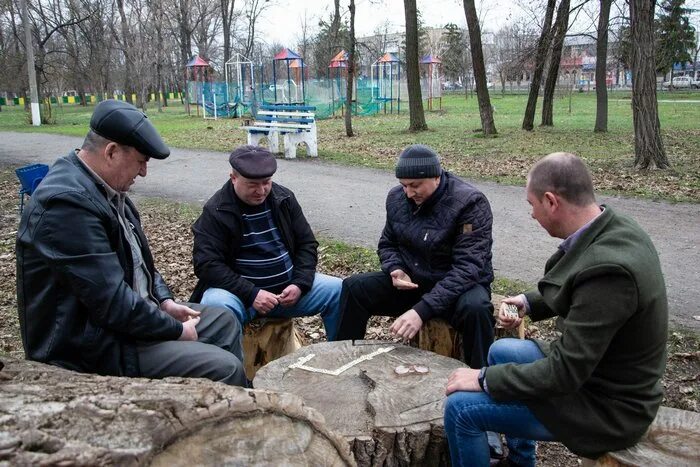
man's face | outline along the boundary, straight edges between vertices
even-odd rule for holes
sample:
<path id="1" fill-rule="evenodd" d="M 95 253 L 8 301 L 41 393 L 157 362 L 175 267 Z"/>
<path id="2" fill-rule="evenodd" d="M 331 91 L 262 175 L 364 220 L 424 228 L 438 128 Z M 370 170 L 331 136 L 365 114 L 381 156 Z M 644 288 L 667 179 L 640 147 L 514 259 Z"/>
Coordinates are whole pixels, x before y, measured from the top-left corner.
<path id="1" fill-rule="evenodd" d="M 137 176 L 145 177 L 147 174 L 147 165 L 149 157 L 142 155 L 139 151 L 132 147 L 115 143 L 109 143 L 106 148 L 108 155 L 108 174 L 105 180 L 114 190 L 121 192 L 126 192 L 134 183 Z"/>
<path id="2" fill-rule="evenodd" d="M 236 195 L 245 203 L 252 206 L 256 206 L 264 203 L 271 190 L 272 184 L 272 178 L 270 177 L 259 179 L 249 179 L 235 172 L 231 172 L 231 180 L 233 184 Z"/>
<path id="3" fill-rule="evenodd" d="M 408 179 L 398 179 L 403 188 L 405 195 L 416 203 L 416 205 L 420 205 L 428 199 L 435 191 L 438 187 L 440 182 L 440 177 L 436 177 L 432 178 Z"/>
<path id="4" fill-rule="evenodd" d="M 527 200 L 531 207 L 531 217 L 537 221 L 551 236 L 556 236 L 555 233 L 554 224 L 552 220 L 551 205 L 545 195 L 540 199 L 529 189 L 529 184 L 526 190 L 527 196 Z"/>

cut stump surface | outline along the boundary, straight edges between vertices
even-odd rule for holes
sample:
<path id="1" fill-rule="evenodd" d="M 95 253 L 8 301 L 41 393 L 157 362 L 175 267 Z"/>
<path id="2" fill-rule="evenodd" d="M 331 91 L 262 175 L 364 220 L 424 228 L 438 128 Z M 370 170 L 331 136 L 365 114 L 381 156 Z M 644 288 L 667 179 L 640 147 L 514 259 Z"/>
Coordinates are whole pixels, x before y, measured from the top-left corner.
<path id="1" fill-rule="evenodd" d="M 53 465 L 186 466 L 199 465 L 330 466 L 355 465 L 345 440 L 327 430 L 320 413 L 304 406 L 299 396 L 232 387 L 202 379 L 170 378 L 162 380 L 108 377 L 77 373 L 38 363 L 2 358 L 0 374 L 0 465 Z"/>
<path id="2" fill-rule="evenodd" d="M 322 413 L 330 430 L 347 437 L 358 465 L 446 465 L 449 457 L 443 425 L 444 392 L 448 376 L 454 369 L 464 366 L 460 361 L 415 348 L 389 342 L 369 341 L 339 341 L 314 344 L 303 348 L 294 353 L 273 361 L 259 370 L 253 383 L 256 388 L 289 392 L 301 396 L 306 404 Z M 304 357 L 315 355 L 303 364 L 317 369 L 334 370 L 381 349 L 394 346 L 391 351 L 379 354 L 368 360 L 361 361 L 337 376 L 290 367 Z M 396 370 L 399 366 L 404 374 L 399 376 Z M 428 373 L 422 373 L 423 369 L 418 366 L 428 367 Z"/>

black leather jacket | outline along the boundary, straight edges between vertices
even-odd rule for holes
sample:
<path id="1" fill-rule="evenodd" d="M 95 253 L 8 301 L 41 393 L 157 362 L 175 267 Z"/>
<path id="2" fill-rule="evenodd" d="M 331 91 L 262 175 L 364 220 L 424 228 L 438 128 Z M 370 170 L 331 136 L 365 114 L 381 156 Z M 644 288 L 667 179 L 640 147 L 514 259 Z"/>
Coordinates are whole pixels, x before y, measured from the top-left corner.
<path id="1" fill-rule="evenodd" d="M 397 269 L 403 270 L 424 290 L 429 290 L 414 308 L 424 321 L 449 312 L 452 306 L 461 295 L 477 283 L 489 289 L 494 277 L 491 263 L 492 253 L 492 215 L 489 202 L 479 190 L 448 172 L 443 172 L 439 186 L 430 198 L 419 207 L 405 195 L 401 186 L 394 187 L 389 192 L 386 203 L 387 220 L 378 245 L 378 253 L 383 271 L 388 274 Z"/>
<path id="2" fill-rule="evenodd" d="M 34 193 L 22 216 L 16 243 L 18 313 L 26 358 L 78 371 L 110 375 L 139 376 L 136 342 L 178 339 L 182 332 L 182 324 L 161 310 L 153 303 L 143 299 L 132 289 L 133 273 L 131 249 L 118 220 L 116 210 L 107 200 L 104 190 L 85 169 L 73 151 L 68 156 L 58 159 Z M 160 302 L 173 296 L 153 264 L 153 260 L 135 208 L 127 197 L 125 212 L 142 247 L 143 258 L 153 279 L 152 295 Z"/>
<path id="3" fill-rule="evenodd" d="M 224 289 L 236 295 L 248 307 L 252 305 L 258 290 L 253 283 L 237 274 L 234 268 L 243 234 L 242 215 L 232 183 L 228 181 L 206 203 L 200 216 L 192 227 L 194 235 L 193 257 L 194 269 L 199 281 L 189 302 L 198 303 L 206 289 L 213 287 Z M 318 244 L 297 200 L 291 190 L 273 182 L 269 198 L 272 202 L 272 213 L 281 238 L 285 245 L 293 262 L 294 268 L 291 283 L 297 285 L 304 294 L 310 290 L 316 270 Z"/>

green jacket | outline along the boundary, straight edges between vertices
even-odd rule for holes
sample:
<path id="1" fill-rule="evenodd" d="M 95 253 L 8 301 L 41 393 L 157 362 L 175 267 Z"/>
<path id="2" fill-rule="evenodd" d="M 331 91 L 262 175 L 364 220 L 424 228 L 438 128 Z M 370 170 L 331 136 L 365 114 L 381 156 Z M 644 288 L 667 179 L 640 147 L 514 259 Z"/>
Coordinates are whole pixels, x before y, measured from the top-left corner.
<path id="1" fill-rule="evenodd" d="M 566 254 L 559 251 L 547 261 L 544 277 L 538 282 L 538 290 L 526 294 L 531 308 L 531 317 L 534 321 L 559 316 L 561 335 L 548 346 L 540 345 L 547 358 L 527 364 L 506 364 L 490 367 L 486 373 L 487 387 L 492 397 L 498 401 L 519 400 L 526 404 L 551 433 L 577 455 L 594 458 L 606 452 L 622 449 L 636 444 L 653 420 L 663 397 L 661 382 L 665 367 L 668 315 L 665 285 L 657 253 L 649 237 L 632 219 L 616 213 L 608 207 L 576 241 Z"/>

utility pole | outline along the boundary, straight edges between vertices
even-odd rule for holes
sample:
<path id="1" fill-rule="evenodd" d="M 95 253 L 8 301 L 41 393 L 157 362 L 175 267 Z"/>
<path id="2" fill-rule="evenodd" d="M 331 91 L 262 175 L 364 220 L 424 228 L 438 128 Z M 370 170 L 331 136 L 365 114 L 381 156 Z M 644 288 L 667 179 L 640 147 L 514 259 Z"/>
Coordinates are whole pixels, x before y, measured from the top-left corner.
<path id="1" fill-rule="evenodd" d="M 37 87 L 34 55 L 31 30 L 29 22 L 27 2 L 29 0 L 20 0 L 22 12 L 23 25 L 25 32 L 25 47 L 27 58 L 27 66 L 29 78 L 31 104 L 32 124 L 35 126 L 40 126 L 41 124 L 40 112 Z"/>

